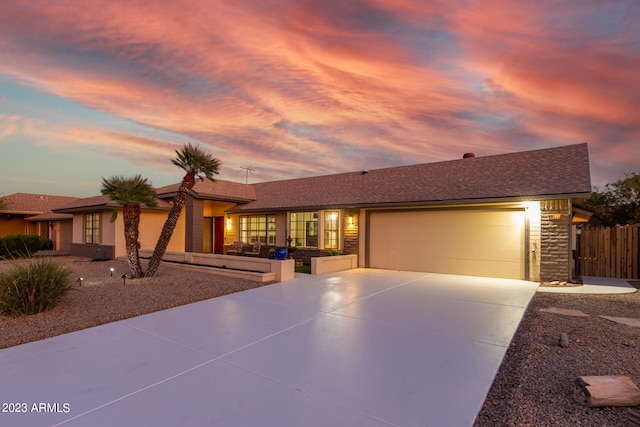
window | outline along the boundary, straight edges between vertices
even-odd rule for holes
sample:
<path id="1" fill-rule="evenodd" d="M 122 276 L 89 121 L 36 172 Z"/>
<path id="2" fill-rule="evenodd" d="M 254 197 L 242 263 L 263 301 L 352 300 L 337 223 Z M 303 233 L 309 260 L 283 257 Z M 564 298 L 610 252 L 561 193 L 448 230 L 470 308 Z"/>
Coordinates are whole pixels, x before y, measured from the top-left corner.
<path id="1" fill-rule="evenodd" d="M 260 242 L 267 245 L 275 245 L 276 241 L 276 215 L 271 214 L 271 215 L 240 216 L 240 241 L 247 243 Z"/>
<path id="2" fill-rule="evenodd" d="M 293 240 L 292 245 L 302 247 L 318 247 L 318 214 L 315 212 L 292 212 L 290 218 L 290 235 Z"/>
<path id="3" fill-rule="evenodd" d="M 338 249 L 338 235 L 339 237 L 338 229 L 338 225 L 339 213 L 336 211 L 326 211 L 324 214 L 324 249 Z"/>
<path id="4" fill-rule="evenodd" d="M 98 213 L 85 214 L 85 243 L 93 243 L 97 244 L 100 243 L 100 214 Z"/>

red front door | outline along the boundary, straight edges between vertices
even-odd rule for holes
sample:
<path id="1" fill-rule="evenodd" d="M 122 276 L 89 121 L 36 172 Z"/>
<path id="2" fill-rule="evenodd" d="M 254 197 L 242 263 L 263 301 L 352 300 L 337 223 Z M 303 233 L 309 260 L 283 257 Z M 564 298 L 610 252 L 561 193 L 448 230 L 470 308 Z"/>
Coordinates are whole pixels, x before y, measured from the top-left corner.
<path id="1" fill-rule="evenodd" d="M 224 247 L 224 217 L 215 217 L 214 222 L 215 220 L 214 229 L 214 254 L 222 254 Z"/>

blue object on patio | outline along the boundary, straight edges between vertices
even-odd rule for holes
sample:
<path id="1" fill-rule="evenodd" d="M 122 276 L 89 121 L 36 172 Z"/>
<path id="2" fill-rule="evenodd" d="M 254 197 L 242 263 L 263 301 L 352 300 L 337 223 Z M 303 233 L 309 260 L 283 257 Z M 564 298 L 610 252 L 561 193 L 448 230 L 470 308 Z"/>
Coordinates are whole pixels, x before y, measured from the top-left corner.
<path id="1" fill-rule="evenodd" d="M 286 248 L 277 248 L 276 251 L 276 258 L 279 260 L 284 260 L 287 258 L 288 254 L 288 249 Z"/>

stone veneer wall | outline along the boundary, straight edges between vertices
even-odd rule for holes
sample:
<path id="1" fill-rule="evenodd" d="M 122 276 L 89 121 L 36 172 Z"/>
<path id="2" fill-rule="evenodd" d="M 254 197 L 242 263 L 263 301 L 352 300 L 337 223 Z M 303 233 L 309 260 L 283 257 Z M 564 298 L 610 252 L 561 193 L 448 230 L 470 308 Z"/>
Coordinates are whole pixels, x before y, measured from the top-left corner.
<path id="1" fill-rule="evenodd" d="M 359 230 L 358 211 L 344 211 L 343 228 L 343 234 L 344 232 L 343 241 L 343 249 L 342 253 L 346 255 L 349 254 L 359 254 Z M 353 226 L 349 226 L 349 216 L 353 217 Z"/>
<path id="2" fill-rule="evenodd" d="M 571 214 L 569 200 L 564 199 L 562 200 L 549 200 L 540 202 L 541 216 L 540 281 L 544 282 L 556 280 L 563 281 L 571 281 L 570 252 Z"/>

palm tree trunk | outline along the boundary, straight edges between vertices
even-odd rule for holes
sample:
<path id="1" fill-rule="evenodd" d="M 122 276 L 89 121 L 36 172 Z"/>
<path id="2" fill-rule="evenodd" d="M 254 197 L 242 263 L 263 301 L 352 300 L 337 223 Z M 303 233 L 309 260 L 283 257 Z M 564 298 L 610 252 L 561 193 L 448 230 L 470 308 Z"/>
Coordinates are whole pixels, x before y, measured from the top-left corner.
<path id="1" fill-rule="evenodd" d="M 144 276 L 144 273 L 141 267 L 138 249 L 139 226 L 140 216 L 140 205 L 123 205 L 123 215 L 125 239 L 125 243 L 128 263 L 133 278 L 139 278 Z"/>
<path id="2" fill-rule="evenodd" d="M 195 174 L 191 173 L 187 173 L 183 179 L 177 194 L 175 196 L 173 205 L 166 220 L 147 268 L 146 275 L 148 277 L 154 276 L 163 258 L 173 233 L 181 214 L 183 208 L 186 204 L 186 201 L 192 190 L 195 184 Z"/>

